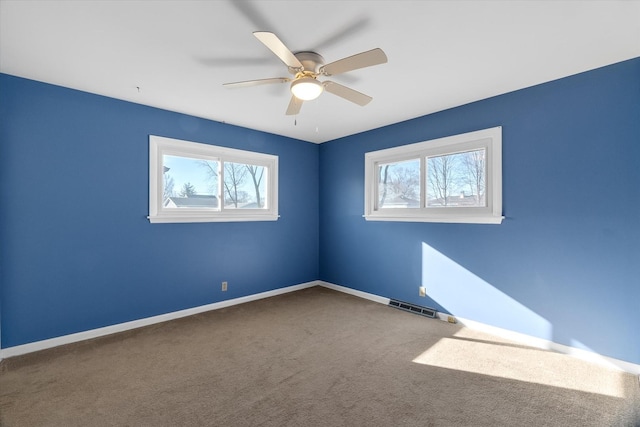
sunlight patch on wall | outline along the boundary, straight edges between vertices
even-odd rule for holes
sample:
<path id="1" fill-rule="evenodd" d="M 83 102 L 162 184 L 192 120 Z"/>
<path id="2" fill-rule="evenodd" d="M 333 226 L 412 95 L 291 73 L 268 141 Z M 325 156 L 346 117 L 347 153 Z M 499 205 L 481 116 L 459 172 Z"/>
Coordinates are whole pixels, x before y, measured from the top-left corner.
<path id="1" fill-rule="evenodd" d="M 430 246 L 422 242 L 422 286 L 426 287 L 427 295 L 455 316 L 510 330 L 516 330 L 522 333 L 545 339 L 552 339 L 552 324 L 544 318 L 466 269 Z"/>
<path id="2" fill-rule="evenodd" d="M 469 338 L 456 334 L 451 338 L 443 338 L 413 360 L 414 363 L 531 383 L 626 399 L 624 385 L 625 373 L 613 371 L 607 368 L 595 366 L 589 363 L 561 354 L 498 341 L 494 342 L 484 339 Z"/>

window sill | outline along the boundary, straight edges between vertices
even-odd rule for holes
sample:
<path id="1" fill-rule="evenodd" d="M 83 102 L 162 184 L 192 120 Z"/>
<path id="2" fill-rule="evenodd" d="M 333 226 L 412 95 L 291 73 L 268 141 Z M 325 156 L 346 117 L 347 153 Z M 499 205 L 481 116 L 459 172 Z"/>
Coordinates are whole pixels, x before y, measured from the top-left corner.
<path id="1" fill-rule="evenodd" d="M 239 222 L 262 221 L 277 221 L 280 215 L 274 214 L 260 215 L 252 214 L 236 215 L 218 215 L 214 216 L 208 215 L 192 215 L 188 216 L 182 215 L 170 215 L 146 216 L 150 223 L 194 223 L 217 222 Z"/>
<path id="2" fill-rule="evenodd" d="M 362 215 L 368 221 L 384 221 L 407 222 L 421 222 L 444 223 L 459 223 L 482 224 L 501 224 L 505 216 L 470 216 L 454 215 L 438 216 L 432 215 L 428 216 L 386 215 Z"/>

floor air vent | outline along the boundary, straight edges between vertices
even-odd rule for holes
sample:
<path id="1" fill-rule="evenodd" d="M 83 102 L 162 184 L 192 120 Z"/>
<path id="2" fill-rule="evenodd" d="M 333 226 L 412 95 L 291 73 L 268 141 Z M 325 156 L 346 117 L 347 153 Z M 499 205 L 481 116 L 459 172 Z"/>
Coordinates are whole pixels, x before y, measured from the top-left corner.
<path id="1" fill-rule="evenodd" d="M 437 314 L 436 310 L 430 308 L 424 307 L 396 300 L 390 299 L 389 306 L 397 308 L 406 311 L 422 315 L 431 318 L 435 318 Z"/>

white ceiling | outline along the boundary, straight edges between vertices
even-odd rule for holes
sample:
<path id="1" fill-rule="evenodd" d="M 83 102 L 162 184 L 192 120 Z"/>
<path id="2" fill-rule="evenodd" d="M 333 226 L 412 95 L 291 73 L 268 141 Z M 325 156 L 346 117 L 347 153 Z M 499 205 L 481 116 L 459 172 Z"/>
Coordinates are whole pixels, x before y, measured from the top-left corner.
<path id="1" fill-rule="evenodd" d="M 640 56 L 640 1 L 236 1 L 24 1 L 0 0 L 0 72 L 313 142 L 322 142 L 409 119 Z M 327 78 L 374 97 L 372 102 L 363 108 L 326 92 L 316 101 L 305 102 L 298 117 L 284 115 L 290 96 L 288 83 L 236 89 L 223 88 L 225 82 L 288 76 L 285 65 L 251 34 L 258 29 L 275 32 L 291 51 L 313 50 L 323 55 L 327 63 L 379 46 L 387 53 L 389 63 Z"/>

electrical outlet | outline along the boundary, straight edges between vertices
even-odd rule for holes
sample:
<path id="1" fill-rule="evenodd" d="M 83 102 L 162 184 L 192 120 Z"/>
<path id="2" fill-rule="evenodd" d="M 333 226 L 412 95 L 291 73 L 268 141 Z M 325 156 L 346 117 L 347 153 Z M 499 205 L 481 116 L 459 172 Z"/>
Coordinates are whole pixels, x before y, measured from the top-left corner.
<path id="1" fill-rule="evenodd" d="M 227 291 L 228 286 L 228 282 L 224 281 L 223 280 L 221 290 L 223 291 Z"/>
<path id="2" fill-rule="evenodd" d="M 421 297 L 425 297 L 426 295 L 426 287 L 422 287 L 424 286 L 420 287 L 419 288 L 419 296 Z"/>

